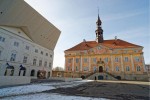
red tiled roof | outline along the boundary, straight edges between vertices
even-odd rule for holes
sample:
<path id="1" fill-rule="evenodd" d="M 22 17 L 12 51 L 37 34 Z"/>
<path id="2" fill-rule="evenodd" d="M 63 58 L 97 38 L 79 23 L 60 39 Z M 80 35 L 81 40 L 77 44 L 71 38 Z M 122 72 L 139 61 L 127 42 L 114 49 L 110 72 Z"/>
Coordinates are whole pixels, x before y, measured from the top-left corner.
<path id="1" fill-rule="evenodd" d="M 115 49 L 120 48 L 130 48 L 141 47 L 143 46 L 136 45 L 122 40 L 118 39 L 117 40 L 113 39 L 114 40 L 104 40 L 103 43 L 98 43 L 95 41 L 88 41 L 82 42 L 71 48 L 64 51 L 74 51 L 83 50 L 87 50 L 91 48 L 95 47 L 100 44 L 101 44 L 107 47 L 114 49 L 117 48 Z"/>

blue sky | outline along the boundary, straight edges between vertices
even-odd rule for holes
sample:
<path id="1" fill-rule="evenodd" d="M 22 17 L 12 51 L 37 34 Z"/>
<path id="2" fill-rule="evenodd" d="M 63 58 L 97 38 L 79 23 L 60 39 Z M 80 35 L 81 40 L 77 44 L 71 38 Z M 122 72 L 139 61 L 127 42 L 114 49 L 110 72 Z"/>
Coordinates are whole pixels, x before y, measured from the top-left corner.
<path id="1" fill-rule="evenodd" d="M 64 60 L 65 62 L 64 54 L 64 50 L 70 48 L 83 41 L 83 39 L 90 40 L 95 40 L 96 20 L 97 20 L 98 12 L 98 6 L 99 8 L 99 12 L 100 18 L 102 22 L 102 27 L 104 31 L 104 39 L 112 39 L 116 36 L 120 39 L 136 44 L 143 46 L 144 55 L 145 61 L 146 64 L 150 64 L 150 40 L 149 21 L 150 23 L 149 16 L 149 0 L 24 0 L 35 9 L 49 21 L 53 24 L 59 29 L 61 30 L 61 34 L 56 46 L 55 50 L 54 61 L 53 67 L 60 66 L 60 67 L 64 67 Z"/>

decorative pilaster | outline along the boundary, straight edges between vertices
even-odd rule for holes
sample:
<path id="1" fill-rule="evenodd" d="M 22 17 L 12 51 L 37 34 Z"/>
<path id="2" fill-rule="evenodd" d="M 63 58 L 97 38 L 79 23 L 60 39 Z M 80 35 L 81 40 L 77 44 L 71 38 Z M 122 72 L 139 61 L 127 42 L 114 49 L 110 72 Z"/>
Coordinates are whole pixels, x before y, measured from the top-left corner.
<path id="1" fill-rule="evenodd" d="M 80 71 L 82 71 L 82 55 L 80 58 Z"/>
<path id="2" fill-rule="evenodd" d="M 146 72 L 145 63 L 144 57 L 142 53 L 141 55 L 142 61 L 144 72 Z"/>
<path id="3" fill-rule="evenodd" d="M 133 60 L 133 56 L 131 54 L 131 62 L 132 68 L 132 72 L 134 72 L 134 65 Z"/>
<path id="4" fill-rule="evenodd" d="M 74 58 L 73 56 L 72 67 L 72 71 L 74 71 Z"/>
<path id="5" fill-rule="evenodd" d="M 121 63 L 122 72 L 124 72 L 123 61 L 122 57 L 123 58 L 121 54 Z"/>
<path id="6" fill-rule="evenodd" d="M 90 56 L 89 58 L 89 63 L 88 68 L 90 72 L 91 63 L 90 62 Z"/>
<path id="7" fill-rule="evenodd" d="M 114 64 L 112 54 L 111 57 L 111 61 L 112 69 L 112 73 L 114 70 Z"/>

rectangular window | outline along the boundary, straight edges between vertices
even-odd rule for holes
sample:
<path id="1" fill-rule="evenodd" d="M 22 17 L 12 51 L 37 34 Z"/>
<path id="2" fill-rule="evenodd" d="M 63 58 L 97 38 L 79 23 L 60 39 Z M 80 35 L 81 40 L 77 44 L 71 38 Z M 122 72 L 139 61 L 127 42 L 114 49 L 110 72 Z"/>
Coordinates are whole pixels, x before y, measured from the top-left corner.
<path id="1" fill-rule="evenodd" d="M 84 58 L 84 63 L 87 63 L 87 58 Z"/>
<path id="2" fill-rule="evenodd" d="M 33 65 L 36 65 L 36 59 L 33 59 Z"/>
<path id="3" fill-rule="evenodd" d="M 4 39 L 3 37 L 2 42 L 5 42 L 5 38 Z"/>
<path id="4" fill-rule="evenodd" d="M 51 68 L 51 63 L 49 63 L 49 67 Z"/>
<path id="5" fill-rule="evenodd" d="M 93 62 L 96 63 L 96 58 L 93 58 Z"/>
<path id="6" fill-rule="evenodd" d="M 44 66 L 47 67 L 47 61 L 45 61 Z"/>
<path id="7" fill-rule="evenodd" d="M 76 59 L 76 63 L 79 63 L 79 59 L 77 57 Z"/>
<path id="8" fill-rule="evenodd" d="M 141 71 L 141 70 L 140 66 L 137 66 L 136 69 L 137 71 Z"/>
<path id="9" fill-rule="evenodd" d="M 110 71 L 109 70 L 109 66 L 106 67 L 106 72 Z"/>
<path id="10" fill-rule="evenodd" d="M 138 62 L 140 61 L 139 57 L 135 57 L 135 61 Z"/>
<path id="11" fill-rule="evenodd" d="M 93 71 L 96 72 L 96 67 L 97 66 L 93 67 Z"/>
<path id="12" fill-rule="evenodd" d="M 25 50 L 29 50 L 29 46 L 24 47 L 27 49 Z"/>
<path id="13" fill-rule="evenodd" d="M 68 71 L 70 71 L 70 67 L 68 67 Z"/>
<path id="14" fill-rule="evenodd" d="M 48 56 L 48 53 L 46 53 L 46 56 Z"/>
<path id="15" fill-rule="evenodd" d="M 16 55 L 17 54 L 13 53 L 11 55 L 10 61 L 15 61 L 16 57 Z"/>
<path id="16" fill-rule="evenodd" d="M 35 49 L 35 53 L 38 53 L 38 49 Z"/>
<path id="17" fill-rule="evenodd" d="M 50 55 L 51 58 L 54 56 Z"/>
<path id="18" fill-rule="evenodd" d="M 5 38 L 0 36 L 0 40 L 1 42 L 5 42 Z"/>
<path id="19" fill-rule="evenodd" d="M 116 67 L 116 71 L 119 71 L 119 67 L 117 65 Z"/>
<path id="20" fill-rule="evenodd" d="M 68 59 L 68 63 L 71 63 L 71 59 L 72 58 Z"/>
<path id="21" fill-rule="evenodd" d="M 78 71 L 78 67 L 76 65 L 76 71 Z"/>
<path id="22" fill-rule="evenodd" d="M 115 60 L 115 62 L 119 62 L 119 58 L 116 57 Z"/>
<path id="23" fill-rule="evenodd" d="M 23 61 L 23 63 L 27 63 L 27 56 L 24 56 Z"/>
<path id="24" fill-rule="evenodd" d="M 125 57 L 124 61 L 125 59 L 125 62 L 128 62 L 128 57 Z"/>
<path id="25" fill-rule="evenodd" d="M 0 50 L 0 57 L 1 59 L 2 51 L 2 50 Z"/>
<path id="26" fill-rule="evenodd" d="M 39 66 L 42 66 L 42 60 L 39 60 Z"/>
<path id="27" fill-rule="evenodd" d="M 126 66 L 126 71 L 130 71 L 130 70 L 129 66 Z"/>
<path id="28" fill-rule="evenodd" d="M 41 51 L 42 56 L 43 55 L 43 51 Z"/>
<path id="29" fill-rule="evenodd" d="M 108 58 L 103 59 L 106 61 L 104 62 L 108 62 Z"/>
<path id="30" fill-rule="evenodd" d="M 18 47 L 19 46 L 19 42 L 16 42 L 15 40 L 14 45 L 14 46 Z"/>

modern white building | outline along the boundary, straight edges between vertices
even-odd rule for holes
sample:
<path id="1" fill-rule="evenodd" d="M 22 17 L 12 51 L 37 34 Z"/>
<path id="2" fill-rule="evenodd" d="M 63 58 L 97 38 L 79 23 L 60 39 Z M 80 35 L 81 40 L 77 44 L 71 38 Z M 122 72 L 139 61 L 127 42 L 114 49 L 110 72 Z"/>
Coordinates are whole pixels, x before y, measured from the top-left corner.
<path id="1" fill-rule="evenodd" d="M 54 49 L 61 32 L 52 24 L 42 16 L 35 10 L 30 6 L 23 0 L 0 0 L 0 76 L 30 76 L 33 78 L 38 78 L 36 77 L 43 78 L 47 78 L 51 77 L 52 71 L 53 62 L 54 54 Z"/>

